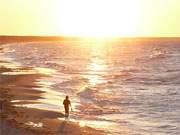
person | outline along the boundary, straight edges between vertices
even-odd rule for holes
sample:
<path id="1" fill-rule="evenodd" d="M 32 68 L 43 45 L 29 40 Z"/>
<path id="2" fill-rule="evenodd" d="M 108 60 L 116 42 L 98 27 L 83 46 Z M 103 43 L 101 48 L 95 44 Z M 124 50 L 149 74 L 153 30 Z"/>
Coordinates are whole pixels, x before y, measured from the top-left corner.
<path id="1" fill-rule="evenodd" d="M 67 95 L 63 102 L 64 107 L 65 111 L 65 117 L 69 117 L 69 106 L 71 106 L 71 111 L 72 109 L 71 103 L 68 96 Z"/>

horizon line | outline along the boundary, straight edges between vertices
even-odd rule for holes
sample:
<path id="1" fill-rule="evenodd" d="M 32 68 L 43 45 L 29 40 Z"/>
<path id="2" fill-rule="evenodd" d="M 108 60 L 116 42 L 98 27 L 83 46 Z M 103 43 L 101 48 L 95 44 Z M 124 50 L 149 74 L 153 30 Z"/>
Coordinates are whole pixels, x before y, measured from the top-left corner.
<path id="1" fill-rule="evenodd" d="M 82 36 L 70 36 L 56 35 L 0 35 L 0 37 L 42 37 L 46 38 L 50 37 L 63 38 L 78 38 L 93 39 L 110 39 L 125 38 L 180 38 L 180 36 L 126 36 L 112 37 L 96 37 Z"/>

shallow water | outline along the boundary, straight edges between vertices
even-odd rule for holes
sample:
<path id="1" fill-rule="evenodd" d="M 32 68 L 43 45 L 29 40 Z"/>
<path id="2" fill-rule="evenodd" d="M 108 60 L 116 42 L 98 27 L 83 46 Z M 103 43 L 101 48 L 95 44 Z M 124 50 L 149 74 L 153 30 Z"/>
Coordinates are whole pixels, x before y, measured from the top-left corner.
<path id="1" fill-rule="evenodd" d="M 18 74 L 24 74 L 37 73 L 44 74 L 47 76 L 37 80 L 36 84 L 41 87 L 32 88 L 43 91 L 42 97 L 37 104 L 25 104 L 25 106 L 50 110 L 63 111 L 63 107 L 62 103 L 66 94 L 70 96 L 73 108 L 73 112 L 71 113 L 70 120 L 79 122 L 83 126 L 87 125 L 99 129 L 103 129 L 109 134 L 144 134 L 150 134 L 175 135 L 180 134 L 180 116 L 179 118 L 180 110 L 180 41 L 163 40 L 161 39 L 157 40 L 150 39 L 146 41 L 142 40 L 135 40 L 109 41 L 90 41 L 66 42 L 18 43 L 3 45 L 3 49 L 0 53 L 1 60 L 6 61 L 3 65 L 12 68 L 14 72 L 8 72 L 2 73 L 11 75 Z M 24 70 L 20 71 L 15 69 L 20 67 L 27 68 L 27 67 L 33 69 L 28 71 Z"/>

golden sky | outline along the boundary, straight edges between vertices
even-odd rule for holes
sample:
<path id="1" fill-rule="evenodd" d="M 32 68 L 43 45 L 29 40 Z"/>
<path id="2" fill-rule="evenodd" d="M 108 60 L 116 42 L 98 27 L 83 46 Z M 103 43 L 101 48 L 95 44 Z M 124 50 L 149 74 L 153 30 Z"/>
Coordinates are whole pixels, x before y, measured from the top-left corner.
<path id="1" fill-rule="evenodd" d="M 0 35 L 55 35 L 59 36 L 63 35 L 70 36 L 83 36 L 104 37 L 145 36 L 180 36 L 180 0 L 0 0 Z"/>

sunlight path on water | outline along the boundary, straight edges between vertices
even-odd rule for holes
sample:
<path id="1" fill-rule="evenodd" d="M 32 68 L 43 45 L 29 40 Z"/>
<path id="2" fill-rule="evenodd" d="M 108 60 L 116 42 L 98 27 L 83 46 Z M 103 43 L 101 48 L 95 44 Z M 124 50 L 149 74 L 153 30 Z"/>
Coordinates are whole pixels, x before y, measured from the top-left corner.
<path id="1" fill-rule="evenodd" d="M 112 91 L 108 92 L 108 89 L 100 89 L 96 91 L 96 88 L 98 88 L 100 84 L 101 85 L 105 85 L 109 82 L 108 81 L 104 76 L 107 76 L 105 75 L 109 74 L 109 67 L 107 59 L 107 50 L 105 42 L 94 42 L 90 44 L 91 46 L 89 49 L 91 53 L 90 54 L 90 60 L 86 67 L 87 70 L 88 71 L 81 75 L 81 76 L 87 79 L 88 79 L 88 83 L 83 86 L 81 86 L 82 90 L 78 92 L 91 91 L 92 89 L 92 93 L 94 90 L 96 94 L 92 96 L 98 97 L 100 101 L 101 99 L 106 100 L 110 99 L 111 96 L 108 94 L 112 94 Z M 123 123 L 120 125 L 115 122 L 112 120 L 108 120 L 95 113 L 96 114 L 92 115 L 84 114 L 84 116 L 78 116 L 78 114 L 75 115 L 77 115 L 76 117 L 72 116 L 70 116 L 69 120 L 72 121 L 79 123 L 80 126 L 90 126 L 97 129 L 106 130 L 108 134 L 113 132 L 115 135 L 117 131 L 117 135 L 118 134 L 120 126 L 122 127 L 121 132 L 125 134 L 129 134 L 129 130 L 125 123 Z M 87 108 L 88 110 L 88 106 L 96 107 L 94 106 L 96 105 L 92 103 L 95 101 L 90 102 L 88 98 L 92 97 L 87 95 L 86 94 L 87 98 L 82 100 L 80 95 L 80 104 L 84 105 L 86 110 Z M 101 109 L 104 111 L 100 106 L 97 106 L 97 108 Z M 97 101 L 98 103 L 98 98 Z"/>
<path id="2" fill-rule="evenodd" d="M 91 54 L 90 57 L 90 62 L 87 66 L 87 68 L 89 71 L 88 73 L 89 75 L 83 77 L 87 77 L 89 79 L 89 83 L 90 87 L 96 86 L 97 84 L 106 83 L 106 79 L 105 81 L 102 76 L 107 74 L 107 66 L 104 58 L 105 56 L 105 54 L 103 53 L 105 50 L 104 51 L 105 45 L 104 43 L 99 44 L 97 43 L 93 43 L 90 49 Z"/>

